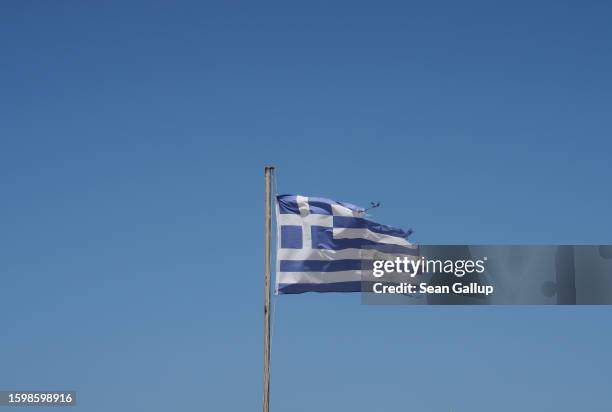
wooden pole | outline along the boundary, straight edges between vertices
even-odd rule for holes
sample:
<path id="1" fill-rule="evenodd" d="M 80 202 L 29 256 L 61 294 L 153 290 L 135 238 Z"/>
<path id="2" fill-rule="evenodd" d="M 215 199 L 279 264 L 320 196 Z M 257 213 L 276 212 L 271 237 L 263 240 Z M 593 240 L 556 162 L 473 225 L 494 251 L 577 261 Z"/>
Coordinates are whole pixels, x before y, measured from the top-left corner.
<path id="1" fill-rule="evenodd" d="M 264 231 L 265 239 L 265 256 L 264 273 L 265 277 L 264 284 L 265 293 L 264 304 L 264 365 L 263 388 L 263 412 L 269 412 L 270 362 L 270 277 L 271 255 L 271 176 L 274 170 L 273 166 L 265 166 L 265 227 Z"/>

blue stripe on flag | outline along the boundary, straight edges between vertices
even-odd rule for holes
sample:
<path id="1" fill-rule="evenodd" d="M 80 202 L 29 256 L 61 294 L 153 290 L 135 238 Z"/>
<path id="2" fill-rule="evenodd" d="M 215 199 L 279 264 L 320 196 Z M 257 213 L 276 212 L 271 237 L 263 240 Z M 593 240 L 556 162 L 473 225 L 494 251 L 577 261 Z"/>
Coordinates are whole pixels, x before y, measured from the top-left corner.
<path id="1" fill-rule="evenodd" d="M 348 281 L 344 282 L 320 283 L 278 283 L 278 294 L 299 294 L 309 292 L 318 292 L 322 293 L 329 292 L 362 292 L 369 293 L 373 292 L 373 287 L 375 283 L 391 286 L 397 286 L 400 284 L 396 282 L 354 281 Z"/>
<path id="2" fill-rule="evenodd" d="M 321 198 L 310 197 L 308 198 L 309 210 L 310 213 L 315 214 L 332 215 L 332 208 L 331 203 L 329 200 Z"/>
<path id="3" fill-rule="evenodd" d="M 411 234 L 412 232 L 401 229 L 377 223 L 367 219 L 354 217 L 334 216 L 333 219 L 333 226 L 337 228 L 360 228 L 367 229 L 373 232 L 398 237 L 405 238 Z"/>
<path id="4" fill-rule="evenodd" d="M 290 284 L 282 283 L 278 284 L 278 290 L 279 294 L 297 294 L 309 292 L 318 292 L 322 293 L 329 292 L 361 292 L 362 282 L 358 281 L 351 281 L 347 282 L 340 282 L 316 284 L 312 283 L 296 283 Z"/>
<path id="5" fill-rule="evenodd" d="M 280 272 L 331 272 L 368 269 L 372 267 L 372 260 L 347 259 L 340 259 L 336 260 L 280 260 Z"/>

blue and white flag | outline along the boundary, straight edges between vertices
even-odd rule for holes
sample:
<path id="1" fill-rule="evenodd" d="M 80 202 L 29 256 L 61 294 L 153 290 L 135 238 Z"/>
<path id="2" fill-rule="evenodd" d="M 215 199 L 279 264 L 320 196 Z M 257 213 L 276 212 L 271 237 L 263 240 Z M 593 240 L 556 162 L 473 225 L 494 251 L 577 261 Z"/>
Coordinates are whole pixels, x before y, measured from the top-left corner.
<path id="1" fill-rule="evenodd" d="M 362 292 L 362 282 L 371 271 L 373 260 L 394 259 L 398 256 L 409 256 L 416 259 L 418 255 L 418 248 L 407 241 L 406 237 L 410 235 L 409 231 L 377 223 L 367 219 L 365 210 L 354 205 L 321 198 L 296 195 L 279 195 L 276 202 L 277 245 L 276 292 L 280 294 L 291 294 L 309 292 Z"/>

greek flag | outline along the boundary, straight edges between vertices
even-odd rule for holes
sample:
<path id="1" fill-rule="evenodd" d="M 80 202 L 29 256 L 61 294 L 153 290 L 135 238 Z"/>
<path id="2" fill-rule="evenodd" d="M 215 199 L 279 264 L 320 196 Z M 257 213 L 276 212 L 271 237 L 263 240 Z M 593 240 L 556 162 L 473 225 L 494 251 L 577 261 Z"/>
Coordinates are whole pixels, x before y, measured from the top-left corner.
<path id="1" fill-rule="evenodd" d="M 367 274 L 371 274 L 373 260 L 390 260 L 400 256 L 409 256 L 415 259 L 418 255 L 418 248 L 410 243 L 405 238 L 410 235 L 409 231 L 377 223 L 367 219 L 365 209 L 349 204 L 322 198 L 296 195 L 279 195 L 276 200 L 277 243 L 276 294 L 292 294 L 308 292 L 360 292 Z"/>

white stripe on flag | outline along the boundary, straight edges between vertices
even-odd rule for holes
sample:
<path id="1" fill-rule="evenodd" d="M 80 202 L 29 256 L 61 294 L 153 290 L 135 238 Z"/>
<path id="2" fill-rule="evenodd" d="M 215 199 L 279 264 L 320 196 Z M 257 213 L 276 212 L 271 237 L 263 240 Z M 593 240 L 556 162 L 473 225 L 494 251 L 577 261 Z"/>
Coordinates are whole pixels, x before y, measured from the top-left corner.
<path id="1" fill-rule="evenodd" d="M 296 195 L 296 202 L 300 212 L 300 214 L 303 218 L 309 214 L 309 208 L 308 197 Z"/>
<path id="2" fill-rule="evenodd" d="M 314 283 L 318 284 L 329 283 L 353 281 L 361 281 L 362 277 L 362 270 L 352 270 L 350 271 L 324 272 L 279 272 L 277 278 L 277 283 Z"/>
<path id="3" fill-rule="evenodd" d="M 380 243 L 397 245 L 414 248 L 416 248 L 406 240 L 402 238 L 373 232 L 367 229 L 357 228 L 333 228 L 333 237 L 336 239 L 365 239 Z"/>
<path id="4" fill-rule="evenodd" d="M 374 250 L 369 250 L 350 248 L 351 249 L 338 250 L 316 249 L 310 249 L 306 250 L 302 249 L 279 249 L 277 253 L 278 259 L 285 260 L 329 260 L 329 261 L 341 259 L 372 259 L 374 255 Z"/>
<path id="5" fill-rule="evenodd" d="M 305 219 L 303 219 L 302 226 L 302 247 L 305 249 L 310 249 L 312 244 L 311 233 L 311 224 Z M 300 196 L 296 196 L 296 201 L 299 208 L 301 218 L 305 218 L 310 215 L 309 208 L 308 197 Z"/>
<path id="6" fill-rule="evenodd" d="M 329 215 L 312 214 L 302 217 L 296 214 L 280 214 L 278 220 L 280 225 L 289 225 L 300 226 L 305 223 L 316 226 L 320 226 L 333 227 L 333 216 Z"/>
<path id="7" fill-rule="evenodd" d="M 391 260 L 395 261 L 398 256 L 403 261 L 404 256 L 411 260 L 418 260 L 419 256 L 397 253 L 384 253 L 371 249 L 362 249 L 350 248 L 341 250 L 313 249 L 303 250 L 305 249 L 279 249 L 277 252 L 277 258 L 281 260 L 297 260 L 301 261 L 308 260 L 326 260 L 330 261 L 334 260 L 345 259 L 374 260 Z"/>

